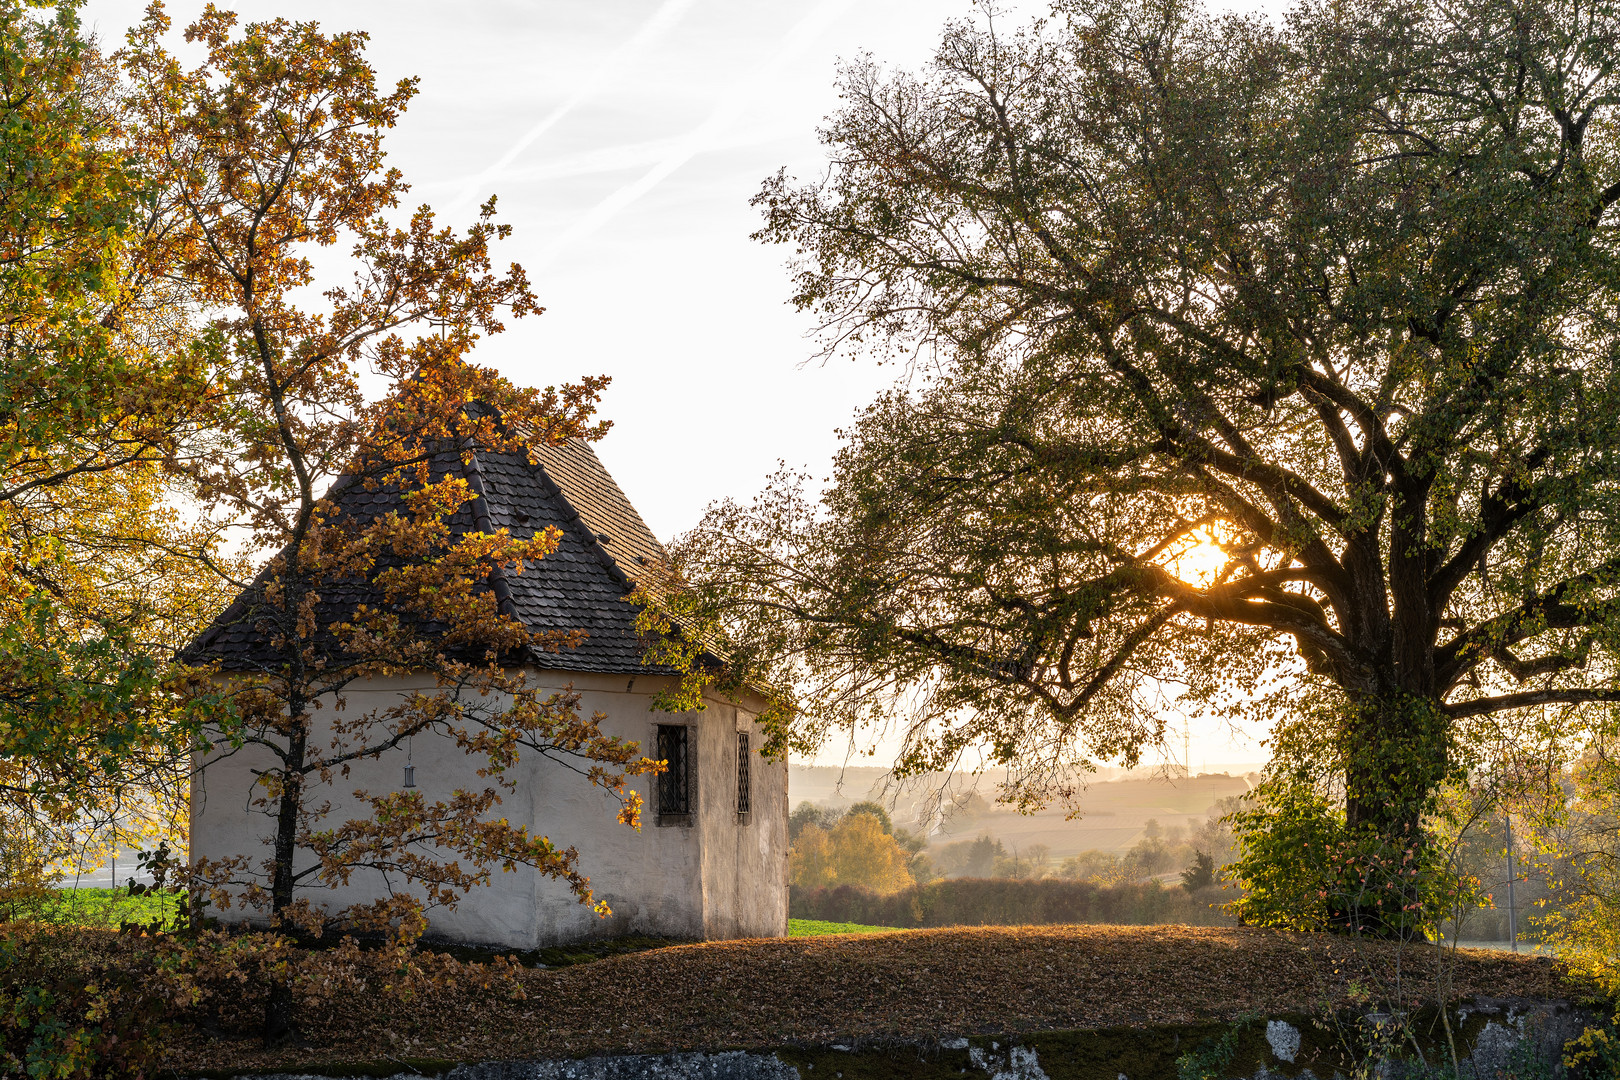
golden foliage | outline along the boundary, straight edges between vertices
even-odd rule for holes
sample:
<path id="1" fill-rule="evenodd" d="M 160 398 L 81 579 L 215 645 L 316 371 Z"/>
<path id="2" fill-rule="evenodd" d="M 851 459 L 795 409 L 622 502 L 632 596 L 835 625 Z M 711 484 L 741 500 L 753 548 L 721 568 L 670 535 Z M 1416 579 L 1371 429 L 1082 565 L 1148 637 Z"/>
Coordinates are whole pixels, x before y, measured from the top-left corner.
<path id="1" fill-rule="evenodd" d="M 1595 985 L 1603 994 L 1620 1004 L 1620 759 L 1616 759 L 1613 729 L 1598 731 L 1572 771 L 1573 798 L 1558 798 L 1550 828 L 1544 828 L 1539 836 L 1555 887 L 1555 901 L 1538 918 L 1544 939 L 1573 973 Z"/>
<path id="2" fill-rule="evenodd" d="M 884 893 L 895 892 L 914 884 L 909 868 L 910 856 L 883 828 L 878 818 L 869 814 L 849 814 L 829 830 L 816 825 L 805 825 L 789 852 L 790 884 L 803 889 L 845 884 L 862 886 Z"/>
<path id="3" fill-rule="evenodd" d="M 156 465 L 142 464 L 101 472 L 87 472 L 0 503 L 0 624 L 6 647 L 0 653 L 0 747 L 0 817 L 7 818 L 8 869 L 0 872 L 0 893 L 96 866 L 111 849 L 156 847 L 163 839 L 185 847 L 186 796 L 184 760 L 195 706 L 206 702 L 206 688 L 184 671 L 169 670 L 161 660 L 195 634 L 222 600 L 218 580 L 183 552 L 207 547 L 207 540 L 179 517 Z"/>
<path id="4" fill-rule="evenodd" d="M 264 817 L 266 852 L 192 861 L 184 877 L 220 911 L 263 911 L 276 932 L 316 934 L 332 928 L 386 933 L 402 949 L 426 928 L 425 914 L 520 864 L 561 879 L 601 912 L 575 851 L 498 813 L 520 755 L 544 754 L 606 792 L 622 823 L 637 828 L 642 801 L 627 779 L 660 767 L 581 711 L 576 693 L 531 687 L 522 669 L 532 648 L 569 648 L 581 634 L 532 635 L 502 596 L 502 583 L 553 553 L 559 533 L 549 529 L 521 538 L 500 527 L 451 528 L 457 513 L 479 520 L 481 490 L 471 466 L 476 454 L 506 454 L 606 431 L 594 415 L 603 377 L 540 390 L 522 388 L 468 359 L 477 339 L 540 309 L 520 266 L 496 270 L 491 245 L 509 235 L 489 200 L 465 232 L 439 225 L 429 207 L 398 213 L 407 184 L 384 160 L 383 139 L 416 91 L 413 78 L 381 89 L 365 56 L 366 36 L 280 19 L 239 25 L 235 15 L 210 6 L 183 33 L 204 55 L 191 69 L 162 44 L 171 22 L 155 2 L 121 54 L 134 150 L 159 178 L 166 230 L 150 239 L 149 258 L 168 268 L 208 318 L 193 346 L 217 377 L 216 452 L 171 460 L 211 531 L 238 534 L 264 566 L 251 578 L 210 557 L 203 563 L 235 597 L 230 616 L 259 642 L 253 654 L 197 688 L 225 699 L 206 733 L 198 768 L 247 752 L 259 764 L 248 810 Z M 328 794 L 357 764 L 399 753 L 419 736 L 464 751 L 482 782 L 433 800 L 418 790 L 352 791 L 356 812 L 331 815 Z M 302 977 L 272 938 L 261 941 L 252 963 L 273 974 L 266 1035 L 286 1034 Z M 356 716 L 344 710 L 350 686 L 403 673 L 428 677 L 434 687 Z M 359 874 L 382 878 L 381 899 L 332 912 L 319 895 Z M 372 516 L 354 509 L 362 494 L 388 493 L 390 505 Z M 337 244 L 348 246 L 348 280 L 317 270 L 334 266 Z M 381 397 L 362 392 L 367 368 L 390 384 Z M 187 656 L 207 674 L 212 657 L 202 644 Z"/>
<path id="5" fill-rule="evenodd" d="M 210 414 L 206 374 L 196 355 L 180 346 L 189 310 L 150 258 L 149 179 L 130 154 L 128 116 L 120 107 L 117 67 L 80 34 L 76 3 L 0 5 L 0 308 L 0 804 L 8 846 L 0 889 L 31 887 L 64 867 L 95 862 L 104 847 L 176 835 L 179 808 L 174 753 L 185 748 L 187 676 L 164 671 L 167 655 L 193 633 L 218 586 L 183 555 L 208 548 L 209 538 L 178 515 L 161 466 L 184 452 Z"/>

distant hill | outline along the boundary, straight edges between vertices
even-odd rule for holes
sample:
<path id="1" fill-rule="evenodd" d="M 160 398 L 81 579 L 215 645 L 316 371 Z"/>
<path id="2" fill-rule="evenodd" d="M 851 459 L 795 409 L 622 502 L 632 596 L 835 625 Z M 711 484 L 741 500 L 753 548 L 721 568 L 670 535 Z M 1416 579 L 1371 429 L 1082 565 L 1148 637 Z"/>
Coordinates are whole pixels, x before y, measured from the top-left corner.
<path id="1" fill-rule="evenodd" d="M 976 777 L 970 774 L 938 775 L 910 783 L 904 791 L 890 791 L 885 788 L 886 768 L 791 765 L 789 781 L 790 806 L 805 801 L 837 808 L 874 797 L 896 808 L 895 824 L 914 827 L 920 810 L 932 803 L 931 794 L 947 788 L 959 800 L 975 789 L 992 803 L 986 812 L 973 813 L 957 810 L 936 827 L 933 837 L 935 844 L 987 833 L 1013 849 L 1044 843 L 1055 860 L 1090 849 L 1124 852 L 1140 838 L 1149 819 L 1163 826 L 1195 826 L 1205 819 L 1219 800 L 1248 791 L 1256 774 L 1204 773 L 1189 778 L 1144 770 L 1111 770 L 1117 778 L 1092 781 L 1079 798 L 1080 816 L 1068 821 L 1066 808 L 1055 807 L 1027 816 L 993 804 L 997 783 L 1005 778 L 1005 770 L 988 770 Z"/>

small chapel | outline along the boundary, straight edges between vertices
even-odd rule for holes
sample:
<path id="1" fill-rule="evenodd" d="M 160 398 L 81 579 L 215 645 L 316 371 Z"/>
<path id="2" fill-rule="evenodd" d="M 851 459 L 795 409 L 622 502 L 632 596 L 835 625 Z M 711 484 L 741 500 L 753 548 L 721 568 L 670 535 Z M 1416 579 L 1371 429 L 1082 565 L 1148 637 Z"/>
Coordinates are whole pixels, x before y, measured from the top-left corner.
<path id="1" fill-rule="evenodd" d="M 703 710 L 673 715 L 653 710 L 653 699 L 675 676 L 645 663 L 630 596 L 641 574 L 664 559 L 663 548 L 589 445 L 573 440 L 560 446 L 531 445 L 527 454 L 471 453 L 466 469 L 474 510 L 451 520 L 452 527 L 486 532 L 503 527 L 520 538 L 555 525 L 563 533 L 558 549 L 521 573 L 490 581 L 504 607 L 534 632 L 583 630 L 587 635 L 578 648 L 531 652 L 523 659 L 531 684 L 580 692 L 582 711 L 605 713 L 604 733 L 640 741 L 643 753 L 669 761 L 665 774 L 633 778 L 646 804 L 639 832 L 619 823 L 599 790 L 539 754 L 522 758 L 499 813 L 579 850 L 579 868 L 613 913 L 605 918 L 578 902 L 566 885 L 523 865 L 468 893 L 455 908 L 430 912 L 432 938 L 527 950 L 587 938 L 640 934 L 702 939 L 783 936 L 787 931 L 787 765 L 764 757 L 757 719 L 765 703 L 754 696 L 707 699 Z M 268 851 L 270 822 L 249 807 L 260 762 L 249 747 L 194 773 L 189 840 L 193 857 L 219 858 Z M 477 764 L 446 739 L 417 739 L 409 749 L 410 784 L 432 799 L 483 783 L 473 774 Z M 219 663 L 221 673 L 254 670 L 266 643 L 228 607 L 187 652 Z M 402 756 L 357 762 L 351 777 L 331 787 L 327 821 L 345 821 L 345 791 L 401 784 Z M 412 691 L 433 692 L 433 679 L 426 675 L 367 682 L 346 692 L 348 711 L 377 709 Z M 358 873 L 348 886 L 304 895 L 335 910 L 374 899 L 382 883 Z M 374 501 L 398 496 L 358 490 L 343 499 Z"/>

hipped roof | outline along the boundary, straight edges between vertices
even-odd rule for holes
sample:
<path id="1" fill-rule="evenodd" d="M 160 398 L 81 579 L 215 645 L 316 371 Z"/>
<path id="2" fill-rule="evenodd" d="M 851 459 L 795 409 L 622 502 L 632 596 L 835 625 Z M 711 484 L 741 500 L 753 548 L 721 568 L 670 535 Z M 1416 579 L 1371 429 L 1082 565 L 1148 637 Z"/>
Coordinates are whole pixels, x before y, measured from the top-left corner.
<path id="1" fill-rule="evenodd" d="M 460 508 L 447 522 L 455 536 L 506 528 L 514 537 L 527 538 L 551 525 L 563 533 L 555 551 L 517 574 L 493 573 L 489 582 L 505 612 L 519 618 L 532 633 L 583 630 L 588 636 L 577 649 L 531 649 L 527 661 L 540 668 L 599 673 L 668 673 L 669 669 L 642 663 L 645 647 L 633 625 L 638 609 L 626 599 L 639 579 L 666 557 L 666 552 L 588 444 L 575 440 L 559 445 L 531 445 L 527 454 L 474 451 L 458 465 L 479 497 Z M 218 660 L 225 671 L 274 670 L 281 658 L 250 613 L 250 587 L 184 651 L 194 661 Z M 322 583 L 319 616 L 323 627 L 346 619 L 359 603 L 382 606 L 374 588 L 364 581 Z M 403 506 L 398 490 L 367 491 L 355 484 L 336 496 L 337 514 L 365 521 Z"/>

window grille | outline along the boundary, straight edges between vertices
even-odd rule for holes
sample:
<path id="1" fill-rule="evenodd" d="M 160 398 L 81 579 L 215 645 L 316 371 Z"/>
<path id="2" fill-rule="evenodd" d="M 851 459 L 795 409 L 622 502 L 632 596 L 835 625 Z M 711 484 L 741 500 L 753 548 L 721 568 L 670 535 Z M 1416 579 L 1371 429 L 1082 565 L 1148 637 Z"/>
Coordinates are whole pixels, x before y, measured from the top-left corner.
<path id="1" fill-rule="evenodd" d="M 657 792 L 658 798 L 658 811 L 660 815 L 686 815 L 691 812 L 688 743 L 688 728 L 680 725 L 659 725 L 657 729 L 657 751 L 659 758 L 667 762 L 666 770 L 658 776 Z"/>
<path id="2" fill-rule="evenodd" d="M 751 802 L 749 736 L 748 732 L 739 732 L 737 737 L 738 741 L 737 758 L 737 813 L 740 818 L 746 818 L 751 812 Z"/>

